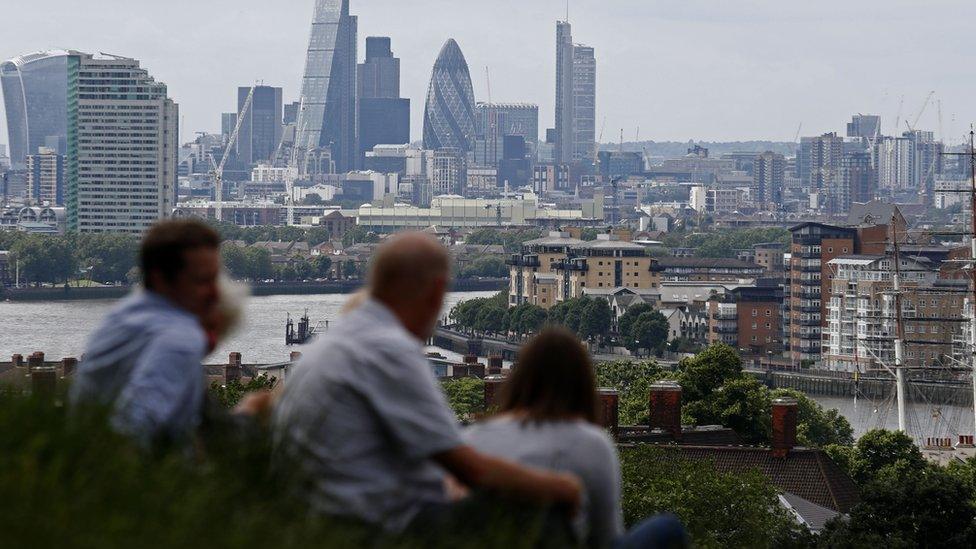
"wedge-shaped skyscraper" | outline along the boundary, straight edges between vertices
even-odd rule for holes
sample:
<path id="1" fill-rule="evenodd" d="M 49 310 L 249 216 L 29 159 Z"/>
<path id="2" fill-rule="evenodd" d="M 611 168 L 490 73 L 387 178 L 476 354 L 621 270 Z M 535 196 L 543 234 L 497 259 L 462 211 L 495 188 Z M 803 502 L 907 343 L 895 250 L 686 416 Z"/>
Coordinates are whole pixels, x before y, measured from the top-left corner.
<path id="1" fill-rule="evenodd" d="M 476 128 L 475 119 L 475 104 L 472 84 L 467 63 L 460 48 L 454 39 L 449 39 L 443 47 L 435 63 L 427 97 L 424 120 L 424 148 L 429 149 L 453 148 L 463 152 L 470 151 Z"/>
<path id="2" fill-rule="evenodd" d="M 298 147 L 307 151 L 320 148 L 330 148 L 337 172 L 342 172 L 355 169 L 357 152 L 356 87 L 357 17 L 349 15 L 349 0 L 316 0 L 302 87 L 301 111 L 298 116 Z"/>

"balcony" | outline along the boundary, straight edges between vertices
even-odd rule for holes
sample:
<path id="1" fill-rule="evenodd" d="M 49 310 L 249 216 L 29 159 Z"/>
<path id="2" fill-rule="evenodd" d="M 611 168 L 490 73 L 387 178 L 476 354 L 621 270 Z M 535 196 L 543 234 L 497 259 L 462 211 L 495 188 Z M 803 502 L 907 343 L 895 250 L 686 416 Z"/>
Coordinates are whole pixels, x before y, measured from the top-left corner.
<path id="1" fill-rule="evenodd" d="M 734 334 L 738 332 L 737 326 L 714 326 L 713 329 L 713 333 L 724 334 Z"/>
<path id="2" fill-rule="evenodd" d="M 506 265 L 512 266 L 536 268 L 541 266 L 538 256 L 532 255 L 521 255 L 515 254 L 505 261 Z"/>

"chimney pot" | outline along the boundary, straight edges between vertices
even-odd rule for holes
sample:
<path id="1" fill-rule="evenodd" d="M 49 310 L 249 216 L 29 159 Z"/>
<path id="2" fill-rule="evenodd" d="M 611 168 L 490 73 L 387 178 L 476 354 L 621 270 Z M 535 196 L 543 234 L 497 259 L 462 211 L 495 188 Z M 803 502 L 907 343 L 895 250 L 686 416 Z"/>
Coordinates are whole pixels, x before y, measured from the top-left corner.
<path id="1" fill-rule="evenodd" d="M 487 376 L 484 381 L 484 405 L 486 412 L 498 405 L 499 392 L 506 381 L 507 377 L 503 375 L 493 375 L 491 376 Z"/>
<path id="2" fill-rule="evenodd" d="M 14 367 L 22 367 L 24 366 L 24 362 L 23 357 L 21 354 L 13 354 L 12 357 L 11 361 Z"/>
<path id="3" fill-rule="evenodd" d="M 36 352 L 31 354 L 28 358 L 27 364 L 28 368 L 28 373 L 32 371 L 36 368 L 44 367 L 44 353 L 40 352 Z"/>
<path id="4" fill-rule="evenodd" d="M 292 351 L 289 356 L 291 362 L 296 362 L 302 358 L 302 353 L 298 351 Z"/>
<path id="5" fill-rule="evenodd" d="M 797 433 L 798 402 L 792 398 L 784 397 L 774 399 L 772 403 L 772 450 L 774 457 L 785 458 L 796 445 Z"/>
<path id="6" fill-rule="evenodd" d="M 467 365 L 468 367 L 468 375 L 479 378 L 484 378 L 486 374 L 486 368 L 485 364 L 481 363 L 472 363 Z"/>
<path id="7" fill-rule="evenodd" d="M 464 356 L 463 361 L 464 364 L 468 364 L 477 363 L 478 359 L 477 355 L 469 354 Z"/>
<path id="8" fill-rule="evenodd" d="M 488 365 L 489 369 L 496 369 L 500 372 L 503 367 L 503 360 L 502 356 L 498 355 L 493 355 L 488 358 Z"/>
<path id="9" fill-rule="evenodd" d="M 240 382 L 242 375 L 242 358 L 240 353 L 236 352 L 232 352 L 229 356 L 229 361 L 224 367 L 224 384 L 228 385 L 234 382 Z"/>
<path id="10" fill-rule="evenodd" d="M 619 394 L 615 389 L 602 388 L 598 390 L 599 402 L 598 417 L 602 426 L 609 431 L 615 440 L 619 438 Z"/>
<path id="11" fill-rule="evenodd" d="M 242 365 L 242 354 L 238 352 L 231 352 L 229 355 L 229 364 L 234 365 L 238 367 Z"/>
<path id="12" fill-rule="evenodd" d="M 682 387 L 675 381 L 660 381 L 651 385 L 649 395 L 649 428 L 662 430 L 670 434 L 676 441 L 681 439 L 682 432 L 681 419 L 681 405 Z"/>

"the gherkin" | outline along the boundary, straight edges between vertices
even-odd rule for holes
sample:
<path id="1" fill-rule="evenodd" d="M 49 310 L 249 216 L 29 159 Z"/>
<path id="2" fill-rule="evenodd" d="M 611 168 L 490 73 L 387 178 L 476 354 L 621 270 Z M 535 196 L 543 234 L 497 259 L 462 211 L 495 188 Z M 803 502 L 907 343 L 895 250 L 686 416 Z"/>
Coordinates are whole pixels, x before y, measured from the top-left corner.
<path id="1" fill-rule="evenodd" d="M 424 148 L 429 149 L 438 149 L 451 148 L 466 152 L 470 151 L 475 132 L 475 103 L 472 84 L 467 63 L 455 39 L 449 39 L 442 48 L 434 66 L 426 103 L 424 121 Z"/>

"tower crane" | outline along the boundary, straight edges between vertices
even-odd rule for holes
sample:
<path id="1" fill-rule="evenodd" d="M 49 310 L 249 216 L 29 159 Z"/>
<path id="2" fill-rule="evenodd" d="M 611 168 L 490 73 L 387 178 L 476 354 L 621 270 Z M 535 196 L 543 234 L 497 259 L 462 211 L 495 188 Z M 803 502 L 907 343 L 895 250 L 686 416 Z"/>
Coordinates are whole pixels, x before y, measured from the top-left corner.
<path id="1" fill-rule="evenodd" d="M 218 222 L 222 220 L 223 196 L 223 174 L 224 168 L 230 156 L 231 151 L 236 144 L 244 118 L 247 114 L 252 104 L 255 90 L 255 86 L 252 85 L 236 122 L 235 128 L 226 145 L 223 155 L 219 164 L 215 163 L 213 155 L 210 155 L 211 164 L 213 168 L 212 173 L 215 185 L 215 217 Z"/>
<path id="2" fill-rule="evenodd" d="M 918 123 L 935 93 L 935 91 L 930 91 L 926 97 L 918 113 L 911 124 L 906 121 L 909 131 L 914 131 L 915 127 Z"/>

